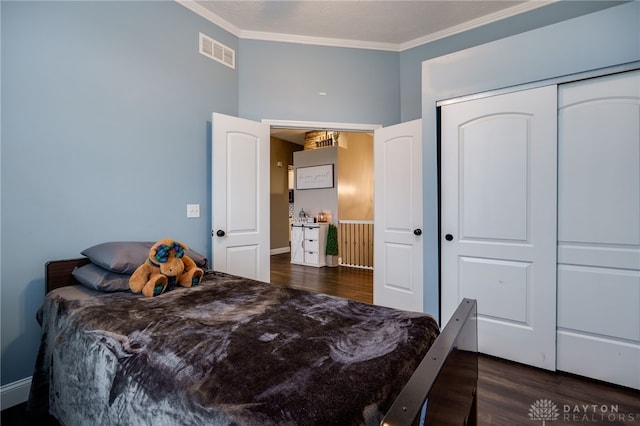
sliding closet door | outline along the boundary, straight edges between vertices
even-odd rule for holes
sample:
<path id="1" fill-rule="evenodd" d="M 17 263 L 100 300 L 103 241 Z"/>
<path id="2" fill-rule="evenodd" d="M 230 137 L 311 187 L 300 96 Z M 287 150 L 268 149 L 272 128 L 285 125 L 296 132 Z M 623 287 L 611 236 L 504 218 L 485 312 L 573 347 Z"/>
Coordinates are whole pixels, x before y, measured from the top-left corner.
<path id="1" fill-rule="evenodd" d="M 640 389 L 640 71 L 636 71 L 563 85 L 559 91 L 558 290 L 557 369 Z"/>
<path id="2" fill-rule="evenodd" d="M 555 369 L 556 309 L 556 284 L 557 92 L 556 85 L 442 106 L 441 141 L 441 304 L 443 324 L 447 322 L 462 298 L 478 299 L 478 345 L 481 352 L 551 370 Z"/>

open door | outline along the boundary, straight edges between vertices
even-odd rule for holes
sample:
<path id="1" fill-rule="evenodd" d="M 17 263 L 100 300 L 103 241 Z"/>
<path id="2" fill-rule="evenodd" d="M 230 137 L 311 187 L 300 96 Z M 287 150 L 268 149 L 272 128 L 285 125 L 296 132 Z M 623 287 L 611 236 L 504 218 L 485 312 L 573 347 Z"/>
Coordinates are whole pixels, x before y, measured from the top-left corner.
<path id="1" fill-rule="evenodd" d="M 270 256 L 269 192 L 270 125 L 216 113 L 212 114 L 212 228 L 213 266 L 215 270 L 266 282 L 270 282 Z"/>
<path id="2" fill-rule="evenodd" d="M 374 304 L 412 311 L 423 312 L 423 248 L 422 225 L 423 216 L 422 203 L 422 119 L 378 129 L 374 132 L 374 177 L 375 181 L 374 196 L 374 283 L 373 294 Z"/>

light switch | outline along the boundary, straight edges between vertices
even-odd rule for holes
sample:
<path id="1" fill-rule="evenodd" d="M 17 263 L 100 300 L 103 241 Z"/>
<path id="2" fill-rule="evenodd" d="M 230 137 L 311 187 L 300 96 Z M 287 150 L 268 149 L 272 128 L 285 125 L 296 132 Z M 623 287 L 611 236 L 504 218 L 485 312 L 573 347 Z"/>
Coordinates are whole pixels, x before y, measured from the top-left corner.
<path id="1" fill-rule="evenodd" d="M 188 204 L 187 207 L 187 218 L 196 218 L 200 217 L 200 205 L 198 204 Z"/>

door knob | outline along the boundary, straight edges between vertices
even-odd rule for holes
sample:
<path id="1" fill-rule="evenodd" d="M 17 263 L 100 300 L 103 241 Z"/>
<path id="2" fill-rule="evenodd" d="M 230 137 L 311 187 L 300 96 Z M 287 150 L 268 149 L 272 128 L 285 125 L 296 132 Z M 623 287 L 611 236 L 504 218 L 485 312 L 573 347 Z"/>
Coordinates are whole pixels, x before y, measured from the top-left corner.
<path id="1" fill-rule="evenodd" d="M 418 228 L 413 231 L 414 235 L 419 236 L 422 234 L 422 230 Z"/>
<path id="2" fill-rule="evenodd" d="M 217 236 L 219 237 L 223 237 L 225 236 L 225 232 L 222 230 L 218 230 L 216 233 Z"/>
<path id="3" fill-rule="evenodd" d="M 450 241 L 454 240 L 453 239 L 453 235 L 451 234 L 446 234 L 445 236 L 445 240 Z"/>

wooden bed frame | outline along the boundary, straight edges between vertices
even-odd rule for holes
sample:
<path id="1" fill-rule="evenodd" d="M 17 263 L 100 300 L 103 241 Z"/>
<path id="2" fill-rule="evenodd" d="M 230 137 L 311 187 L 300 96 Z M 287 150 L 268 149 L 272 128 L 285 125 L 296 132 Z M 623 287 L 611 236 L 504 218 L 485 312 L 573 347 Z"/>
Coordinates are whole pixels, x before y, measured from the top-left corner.
<path id="1" fill-rule="evenodd" d="M 472 426 L 477 424 L 477 413 L 476 394 L 478 375 L 477 330 L 477 309 L 475 300 L 463 299 L 449 322 L 444 328 L 394 402 L 382 421 L 380 425 L 389 426 L 428 424 L 429 425 L 467 425 Z M 48 261 L 45 266 L 45 281 L 46 293 L 61 287 L 79 284 L 71 274 L 74 269 L 90 262 L 88 258 Z"/>

